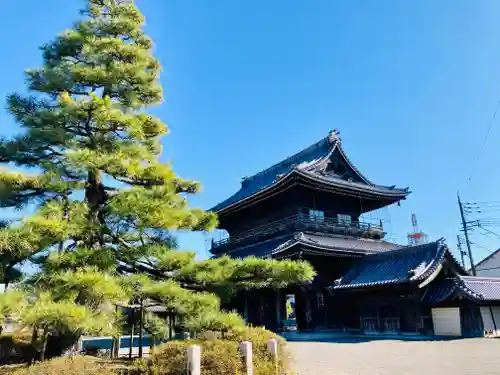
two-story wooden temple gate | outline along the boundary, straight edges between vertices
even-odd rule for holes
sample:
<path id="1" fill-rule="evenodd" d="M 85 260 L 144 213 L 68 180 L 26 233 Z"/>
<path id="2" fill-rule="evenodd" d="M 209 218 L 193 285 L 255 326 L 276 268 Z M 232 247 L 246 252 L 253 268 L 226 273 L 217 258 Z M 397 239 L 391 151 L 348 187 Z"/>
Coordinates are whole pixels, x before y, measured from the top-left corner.
<path id="1" fill-rule="evenodd" d="M 274 330 L 282 330 L 290 311 L 290 296 L 293 296 L 293 314 L 299 330 L 330 329 L 347 329 L 368 332 L 397 332 L 426 333 L 433 332 L 440 323 L 439 314 L 453 311 L 460 321 L 461 332 L 472 335 L 484 329 L 485 307 L 495 305 L 500 299 L 500 280 L 490 279 L 481 281 L 471 278 L 455 260 L 442 240 L 419 246 L 408 247 L 384 241 L 385 232 L 381 222 L 366 223 L 359 219 L 362 214 L 399 202 L 407 197 L 409 190 L 375 184 L 366 178 L 351 162 L 344 151 L 338 131 L 332 131 L 327 137 L 296 154 L 252 176 L 243 179 L 241 189 L 224 201 L 212 208 L 219 216 L 220 228 L 225 230 L 229 236 L 212 243 L 211 253 L 216 257 L 224 255 L 239 258 L 251 256 L 278 259 L 301 259 L 309 261 L 317 272 L 316 278 L 308 285 L 297 285 L 281 290 L 264 290 L 244 291 L 227 307 L 236 309 L 253 325 L 263 325 Z"/>

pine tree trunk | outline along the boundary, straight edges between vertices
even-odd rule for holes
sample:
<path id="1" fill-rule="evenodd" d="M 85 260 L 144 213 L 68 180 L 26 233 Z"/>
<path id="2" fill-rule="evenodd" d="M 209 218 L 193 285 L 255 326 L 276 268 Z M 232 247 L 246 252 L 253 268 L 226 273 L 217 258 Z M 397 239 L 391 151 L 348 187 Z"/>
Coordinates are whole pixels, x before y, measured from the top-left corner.
<path id="1" fill-rule="evenodd" d="M 133 339 L 135 327 L 135 314 L 133 316 L 133 320 L 132 324 L 130 337 L 129 352 L 129 359 L 133 358 L 132 357 L 133 351 Z M 134 312 L 135 313 L 135 309 Z"/>
<path id="2" fill-rule="evenodd" d="M 38 331 L 36 326 L 34 326 L 32 335 L 31 344 L 32 348 L 35 349 L 36 347 L 36 343 L 38 339 Z M 29 364 L 31 365 L 35 359 L 35 353 L 37 353 L 37 351 L 35 350 L 33 350 L 33 354 L 29 360 Z"/>
<path id="3" fill-rule="evenodd" d="M 87 202 L 89 210 L 89 219 L 96 224 L 105 225 L 104 218 L 101 211 L 101 208 L 106 201 L 107 196 L 102 181 L 102 176 L 99 172 L 89 171 L 87 179 L 87 185 L 85 189 L 85 198 Z M 101 232 L 89 240 L 88 246 L 92 247 L 95 245 L 103 245 L 104 243 L 101 229 Z"/>
<path id="4" fill-rule="evenodd" d="M 40 361 L 44 361 L 45 359 L 45 353 L 47 348 L 48 336 L 45 330 L 42 336 L 42 344 L 40 354 Z"/>
<path id="5" fill-rule="evenodd" d="M 169 313 L 168 318 L 169 334 L 169 339 L 171 342 L 173 335 L 173 329 L 172 324 L 173 326 L 173 320 L 172 313 Z"/>

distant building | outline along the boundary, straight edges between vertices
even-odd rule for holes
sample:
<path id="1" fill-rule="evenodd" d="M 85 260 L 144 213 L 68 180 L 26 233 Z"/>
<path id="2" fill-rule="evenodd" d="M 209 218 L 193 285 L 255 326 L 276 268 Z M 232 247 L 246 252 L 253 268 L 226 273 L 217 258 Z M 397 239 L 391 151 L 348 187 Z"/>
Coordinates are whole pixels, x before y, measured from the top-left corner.
<path id="1" fill-rule="evenodd" d="M 500 277 L 500 248 L 492 253 L 476 264 L 476 270 L 477 276 L 490 277 Z"/>

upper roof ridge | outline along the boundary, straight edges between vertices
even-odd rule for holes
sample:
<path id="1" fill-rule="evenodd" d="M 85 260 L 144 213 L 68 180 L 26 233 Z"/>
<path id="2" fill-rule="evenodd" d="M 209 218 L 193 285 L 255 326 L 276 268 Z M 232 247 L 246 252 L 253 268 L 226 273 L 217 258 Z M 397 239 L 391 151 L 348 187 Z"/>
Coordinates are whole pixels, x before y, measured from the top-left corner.
<path id="1" fill-rule="evenodd" d="M 265 169 L 253 175 L 242 178 L 242 185 L 249 183 L 267 174 L 275 174 L 279 171 L 285 169 L 291 169 L 291 166 L 302 163 L 306 157 L 322 149 L 325 151 L 325 157 L 329 150 L 334 148 L 336 144 L 341 142 L 340 133 L 337 129 L 332 129 L 327 136 L 300 151 Z"/>
<path id="2" fill-rule="evenodd" d="M 330 187 L 339 188 L 341 192 L 350 190 L 355 191 L 359 194 L 372 194 L 378 197 L 384 197 L 393 203 L 406 197 L 409 193 L 408 188 L 402 189 L 397 189 L 393 186 L 389 187 L 372 183 L 352 164 L 343 149 L 339 130 L 333 129 L 327 136 L 297 153 L 249 177 L 244 177 L 241 182 L 241 187 L 238 191 L 228 198 L 211 208 L 211 210 L 220 212 L 228 210 L 233 206 L 238 204 L 277 185 L 283 181 L 289 181 L 294 177 L 304 178 L 306 182 L 325 184 Z"/>

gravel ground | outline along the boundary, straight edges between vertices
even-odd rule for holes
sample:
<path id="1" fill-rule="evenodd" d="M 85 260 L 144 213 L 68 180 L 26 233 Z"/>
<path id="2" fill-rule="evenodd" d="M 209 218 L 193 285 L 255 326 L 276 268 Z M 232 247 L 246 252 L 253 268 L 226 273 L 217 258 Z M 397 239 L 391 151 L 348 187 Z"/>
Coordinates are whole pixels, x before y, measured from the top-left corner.
<path id="1" fill-rule="evenodd" d="M 462 339 L 449 341 L 412 341 L 378 340 L 377 341 L 328 343 L 322 342 L 289 342 L 295 362 L 295 371 L 300 375 L 435 375 L 500 375 L 500 339 Z"/>

